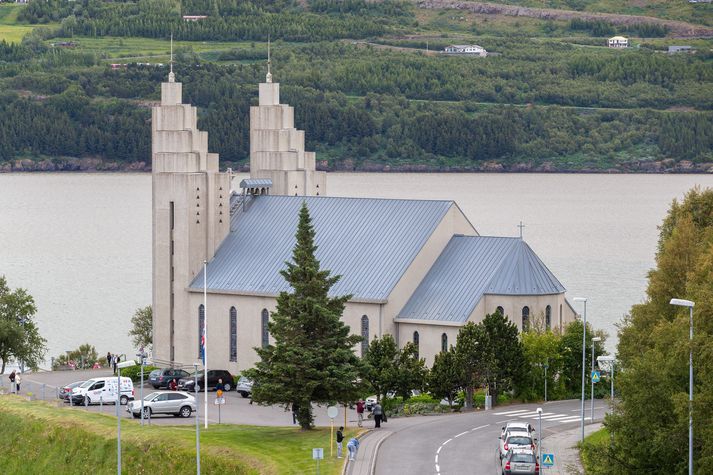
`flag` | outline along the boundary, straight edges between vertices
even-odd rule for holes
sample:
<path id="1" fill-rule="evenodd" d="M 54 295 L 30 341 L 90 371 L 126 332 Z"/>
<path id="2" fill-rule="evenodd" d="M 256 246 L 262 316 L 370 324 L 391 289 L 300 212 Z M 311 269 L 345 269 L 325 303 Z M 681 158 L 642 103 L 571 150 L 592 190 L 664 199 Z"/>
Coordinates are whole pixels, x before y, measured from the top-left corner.
<path id="1" fill-rule="evenodd" d="M 201 356 L 203 365 L 205 365 L 205 332 L 206 328 L 204 323 L 201 334 Z"/>

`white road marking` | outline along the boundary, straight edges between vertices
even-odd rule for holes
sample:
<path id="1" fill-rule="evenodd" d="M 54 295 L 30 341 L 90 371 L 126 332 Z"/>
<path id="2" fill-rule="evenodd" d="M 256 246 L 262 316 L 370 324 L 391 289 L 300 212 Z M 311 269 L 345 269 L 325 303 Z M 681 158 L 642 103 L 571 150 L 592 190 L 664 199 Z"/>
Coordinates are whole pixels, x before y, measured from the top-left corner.
<path id="1" fill-rule="evenodd" d="M 441 446 L 442 447 L 449 443 L 449 442 L 453 440 L 451 439 L 449 439 L 445 441 Z"/>
<path id="2" fill-rule="evenodd" d="M 454 438 L 457 438 L 468 433 L 468 431 L 464 431 L 466 432 L 463 432 L 455 436 Z"/>
<path id="3" fill-rule="evenodd" d="M 438 465 L 438 454 L 436 454 L 435 459 L 435 464 Z"/>
<path id="4" fill-rule="evenodd" d="M 572 417 L 570 416 L 569 416 L 561 414 L 556 414 L 552 415 L 544 416 L 541 418 L 544 420 L 550 420 L 562 417 Z"/>
<path id="5" fill-rule="evenodd" d="M 459 437 L 468 433 L 468 432 L 472 432 L 489 426 L 491 424 L 486 424 L 469 430 L 461 433 L 453 437 L 448 439 L 442 443 L 439 447 L 436 452 L 435 459 L 435 463 L 436 475 L 440 475 L 440 467 L 438 462 L 441 449 L 447 444 L 455 438 Z"/>
<path id="6" fill-rule="evenodd" d="M 513 411 L 510 411 L 494 413 L 494 415 L 511 415 L 521 413 L 531 412 L 531 410 L 517 410 Z"/>
<path id="7" fill-rule="evenodd" d="M 441 450 L 443 447 L 443 445 L 442 445 L 437 449 L 436 454 L 439 454 Z"/>
<path id="8" fill-rule="evenodd" d="M 438 464 L 436 464 L 436 473 L 438 474 L 440 473 L 440 469 Z"/>
<path id="9" fill-rule="evenodd" d="M 581 417 L 577 416 L 573 416 L 568 418 L 562 419 L 558 419 L 557 422 L 563 422 L 561 423 L 571 422 L 579 420 L 581 420 Z"/>
<path id="10" fill-rule="evenodd" d="M 542 413 L 542 417 L 543 419 L 547 416 L 555 414 L 556 413 Z M 531 418 L 534 416 L 528 415 L 518 415 L 518 417 L 523 418 Z M 537 415 L 536 413 L 535 415 Z"/>

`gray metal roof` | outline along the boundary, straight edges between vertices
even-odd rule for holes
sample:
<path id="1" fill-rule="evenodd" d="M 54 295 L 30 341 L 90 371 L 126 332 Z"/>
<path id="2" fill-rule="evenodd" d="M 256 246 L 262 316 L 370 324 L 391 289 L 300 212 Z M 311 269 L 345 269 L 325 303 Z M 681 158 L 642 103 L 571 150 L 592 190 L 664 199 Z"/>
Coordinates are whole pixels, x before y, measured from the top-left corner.
<path id="1" fill-rule="evenodd" d="M 563 293 L 565 289 L 525 242 L 518 238 L 455 235 L 450 241 L 396 318 L 448 321 L 465 323 L 484 294 L 505 295 L 542 295 Z"/>
<path id="2" fill-rule="evenodd" d="M 272 180 L 264 178 L 252 178 L 250 179 L 245 179 L 241 180 L 240 184 L 240 188 L 253 188 L 272 187 Z"/>
<path id="3" fill-rule="evenodd" d="M 231 220 L 231 231 L 208 266 L 207 284 L 209 291 L 275 295 L 290 289 L 279 272 L 291 258 L 298 220 L 298 212 L 304 200 L 307 204 L 316 233 L 317 255 L 322 268 L 342 277 L 331 289 L 331 295 L 352 294 L 355 300 L 385 301 L 407 268 L 454 203 L 449 201 L 399 200 L 326 197 L 269 196 L 264 195 L 254 198 L 244 211 L 240 207 Z M 189 286 L 194 290 L 203 289 L 202 271 Z"/>

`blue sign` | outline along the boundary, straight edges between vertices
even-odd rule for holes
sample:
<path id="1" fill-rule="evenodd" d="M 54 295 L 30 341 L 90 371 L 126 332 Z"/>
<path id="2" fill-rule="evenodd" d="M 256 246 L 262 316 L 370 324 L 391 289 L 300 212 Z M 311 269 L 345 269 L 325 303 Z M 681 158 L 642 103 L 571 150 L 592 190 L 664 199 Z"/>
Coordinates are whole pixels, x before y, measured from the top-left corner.
<path id="1" fill-rule="evenodd" d="M 596 383 L 600 381 L 601 377 L 600 372 L 598 371 L 592 371 L 591 376 L 591 378 L 592 382 Z"/>
<path id="2" fill-rule="evenodd" d="M 542 454 L 542 466 L 545 467 L 550 467 L 554 466 L 554 454 Z"/>

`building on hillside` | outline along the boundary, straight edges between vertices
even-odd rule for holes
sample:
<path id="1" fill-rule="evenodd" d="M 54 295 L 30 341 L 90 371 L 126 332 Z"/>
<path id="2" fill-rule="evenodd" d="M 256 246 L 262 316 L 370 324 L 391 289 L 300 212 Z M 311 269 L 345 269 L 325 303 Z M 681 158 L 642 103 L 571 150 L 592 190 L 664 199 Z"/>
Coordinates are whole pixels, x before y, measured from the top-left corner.
<path id="1" fill-rule="evenodd" d="M 265 82 L 259 85 L 259 101 L 250 111 L 250 176 L 235 187 L 231 173 L 219 171 L 218 155 L 208 151 L 208 133 L 197 128 L 197 108 L 182 103 L 182 86 L 171 71 L 167 82 L 161 84 L 161 102 L 152 112 L 153 357 L 159 363 L 188 366 L 200 358 L 202 327 L 207 318 L 208 359 L 210 367 L 239 372 L 254 365 L 258 358 L 254 348 L 270 344 L 268 322 L 280 292 L 290 290 L 280 271 L 291 258 L 300 206 L 307 203 L 316 233 L 317 256 L 323 268 L 343 277 L 331 288 L 332 295 L 351 295 L 342 317 L 353 333 L 364 337 L 364 342 L 354 348 L 356 354 L 363 355 L 371 339 L 391 333 L 401 347 L 413 341 L 430 366 L 436 354 L 454 344 L 460 328 L 468 322 L 479 322 L 489 313 L 500 311 L 521 329 L 534 325 L 560 330 L 576 316 L 565 297 L 565 289 L 522 238 L 481 236 L 454 201 L 326 197 L 326 174 L 315 170 L 315 154 L 304 151 L 304 132 L 295 128 L 293 107 L 279 102 L 279 83 L 273 83 L 269 71 Z"/>
<path id="2" fill-rule="evenodd" d="M 668 54 L 687 53 L 694 53 L 695 51 L 691 46 L 683 45 L 681 46 L 668 46 Z"/>
<path id="3" fill-rule="evenodd" d="M 622 36 L 616 36 L 609 38 L 607 42 L 607 46 L 610 48 L 627 48 L 629 44 L 629 43 L 628 39 Z"/>
<path id="4" fill-rule="evenodd" d="M 483 57 L 487 57 L 487 51 L 479 45 L 451 45 L 446 47 L 443 52 L 444 54 L 455 55 L 469 55 Z"/>
<path id="5" fill-rule="evenodd" d="M 209 17 L 205 15 L 183 15 L 182 18 L 184 21 L 191 22 L 195 22 L 206 19 Z"/>

